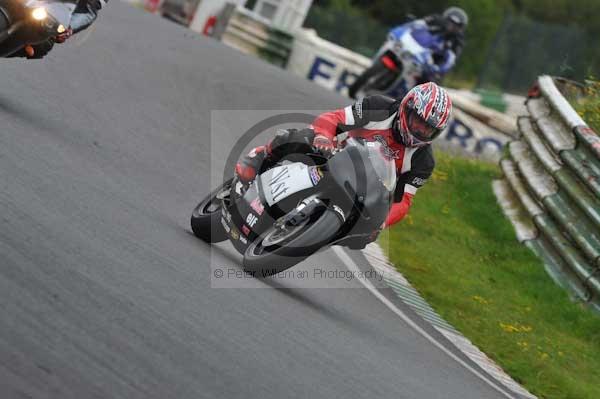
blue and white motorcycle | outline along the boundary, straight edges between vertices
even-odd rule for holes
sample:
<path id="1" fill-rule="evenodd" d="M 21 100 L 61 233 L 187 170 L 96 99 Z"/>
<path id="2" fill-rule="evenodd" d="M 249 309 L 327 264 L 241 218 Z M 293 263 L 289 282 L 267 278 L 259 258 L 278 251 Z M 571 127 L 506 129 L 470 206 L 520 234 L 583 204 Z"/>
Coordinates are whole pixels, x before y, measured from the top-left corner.
<path id="1" fill-rule="evenodd" d="M 385 43 L 375 56 L 373 64 L 363 72 L 349 88 L 349 96 L 355 98 L 378 93 L 382 93 L 394 98 L 402 98 L 409 90 L 423 81 L 432 79 L 428 74 L 434 64 L 434 54 L 443 50 L 444 43 L 442 38 L 436 35 L 432 35 L 423 21 L 415 21 L 400 26 L 391 30 Z"/>

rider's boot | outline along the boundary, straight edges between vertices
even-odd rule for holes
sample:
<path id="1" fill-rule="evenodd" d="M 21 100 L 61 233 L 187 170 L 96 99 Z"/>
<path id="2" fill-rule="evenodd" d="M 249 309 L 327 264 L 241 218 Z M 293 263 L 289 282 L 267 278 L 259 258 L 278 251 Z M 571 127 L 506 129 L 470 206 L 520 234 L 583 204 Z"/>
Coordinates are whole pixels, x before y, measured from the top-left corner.
<path id="1" fill-rule="evenodd" d="M 235 170 L 238 177 L 244 184 L 254 180 L 263 163 L 271 155 L 270 144 L 265 146 L 260 146 L 253 149 L 236 164 Z"/>

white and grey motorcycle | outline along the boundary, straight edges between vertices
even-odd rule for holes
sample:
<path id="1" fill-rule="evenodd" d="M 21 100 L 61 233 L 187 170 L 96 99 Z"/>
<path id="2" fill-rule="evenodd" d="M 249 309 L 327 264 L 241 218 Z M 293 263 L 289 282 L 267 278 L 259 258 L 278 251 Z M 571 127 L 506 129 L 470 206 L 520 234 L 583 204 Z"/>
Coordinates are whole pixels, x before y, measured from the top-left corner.
<path id="1" fill-rule="evenodd" d="M 293 266 L 322 248 L 332 245 L 343 245 L 351 248 L 364 247 L 366 239 L 379 229 L 387 216 L 396 186 L 396 170 L 394 161 L 386 157 L 380 143 L 351 138 L 347 140 L 344 148 L 327 158 L 316 152 L 305 153 L 307 162 L 284 162 L 262 172 L 248 185 L 244 185 L 235 178 L 227 181 L 198 204 L 191 215 L 191 229 L 197 237 L 209 243 L 215 243 L 229 239 L 233 245 L 243 256 L 243 268 L 256 276 L 266 276 L 278 273 Z"/>

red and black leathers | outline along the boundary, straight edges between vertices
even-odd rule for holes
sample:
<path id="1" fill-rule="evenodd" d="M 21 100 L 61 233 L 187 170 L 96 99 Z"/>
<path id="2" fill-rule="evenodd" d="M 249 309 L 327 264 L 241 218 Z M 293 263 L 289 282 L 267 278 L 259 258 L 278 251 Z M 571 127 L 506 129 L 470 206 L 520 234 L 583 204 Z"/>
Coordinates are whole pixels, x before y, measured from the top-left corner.
<path id="1" fill-rule="evenodd" d="M 287 154 L 305 152 L 311 148 L 315 136 L 325 136 L 334 142 L 338 134 L 348 132 L 349 137 L 359 137 L 382 143 L 387 156 L 395 160 L 398 178 L 394 202 L 385 223 L 386 227 L 397 223 L 406 216 L 411 206 L 413 198 L 417 191 L 431 175 L 435 165 L 431 145 L 415 148 L 405 147 L 397 128 L 398 114 L 400 101 L 381 95 L 375 95 L 363 99 L 348 107 L 319 115 L 309 129 L 280 131 L 268 145 L 253 149 L 236 167 L 236 171 L 242 180 L 252 180 L 263 161 L 267 160 L 275 162 Z"/>

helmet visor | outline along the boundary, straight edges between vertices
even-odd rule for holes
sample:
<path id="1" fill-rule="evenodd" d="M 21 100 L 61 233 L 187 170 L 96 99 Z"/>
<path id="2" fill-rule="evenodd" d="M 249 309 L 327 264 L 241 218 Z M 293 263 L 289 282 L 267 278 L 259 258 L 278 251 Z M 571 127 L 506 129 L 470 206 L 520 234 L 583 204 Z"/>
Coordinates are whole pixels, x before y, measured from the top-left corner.
<path id="1" fill-rule="evenodd" d="M 464 26 L 461 22 L 457 22 L 455 17 L 454 19 L 451 18 L 447 20 L 446 26 L 446 31 L 449 33 L 456 34 L 463 31 L 464 27 Z"/>
<path id="2" fill-rule="evenodd" d="M 429 142 L 435 139 L 442 131 L 428 124 L 417 112 L 411 111 L 408 118 L 408 127 L 410 132 L 415 138 L 421 142 Z"/>

